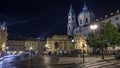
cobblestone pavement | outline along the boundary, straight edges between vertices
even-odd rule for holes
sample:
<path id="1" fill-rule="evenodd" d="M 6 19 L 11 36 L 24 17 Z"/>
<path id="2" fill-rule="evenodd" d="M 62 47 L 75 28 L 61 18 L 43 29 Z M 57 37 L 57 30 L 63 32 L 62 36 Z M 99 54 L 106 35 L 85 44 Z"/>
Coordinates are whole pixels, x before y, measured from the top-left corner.
<path id="1" fill-rule="evenodd" d="M 83 64 L 83 62 L 75 64 L 67 64 L 55 65 L 51 65 L 51 63 L 57 62 L 57 58 L 54 57 L 50 58 L 52 57 L 41 56 L 39 57 L 35 57 L 33 61 L 31 62 L 17 63 L 18 64 L 11 63 L 5 64 L 3 68 L 120 68 L 120 61 L 118 60 L 114 60 L 116 59 L 102 61 L 96 62 L 84 62 Z M 54 58 L 56 59 L 53 59 Z"/>

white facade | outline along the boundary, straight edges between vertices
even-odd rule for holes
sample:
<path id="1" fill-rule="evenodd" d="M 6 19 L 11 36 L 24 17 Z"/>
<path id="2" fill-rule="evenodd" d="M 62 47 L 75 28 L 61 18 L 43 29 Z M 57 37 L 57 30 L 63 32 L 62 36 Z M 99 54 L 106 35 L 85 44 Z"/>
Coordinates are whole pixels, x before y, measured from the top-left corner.
<path id="1" fill-rule="evenodd" d="M 116 28 L 119 23 L 120 25 L 120 13 L 118 9 L 116 12 L 116 13 L 113 14 L 112 12 L 108 18 L 107 14 L 105 17 L 106 18 L 100 21 L 102 22 L 110 22 L 116 26 Z"/>

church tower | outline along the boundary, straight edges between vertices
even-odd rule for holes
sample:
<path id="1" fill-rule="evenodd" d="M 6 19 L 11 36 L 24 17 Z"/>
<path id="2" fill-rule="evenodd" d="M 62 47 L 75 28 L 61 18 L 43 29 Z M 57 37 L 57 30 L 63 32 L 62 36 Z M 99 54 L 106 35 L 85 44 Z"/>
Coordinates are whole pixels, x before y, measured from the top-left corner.
<path id="1" fill-rule="evenodd" d="M 68 20 L 67 29 L 67 33 L 69 36 L 73 36 L 74 34 L 74 28 L 76 28 L 77 27 L 76 22 L 75 14 L 73 9 L 71 4 L 70 9 L 68 15 Z"/>
<path id="2" fill-rule="evenodd" d="M 82 13 L 81 11 L 79 15 L 78 16 L 78 23 L 80 28 L 80 32 L 87 37 L 88 37 L 88 33 L 90 32 L 88 25 L 89 27 L 89 25 L 92 21 L 94 17 L 94 14 L 88 10 L 88 9 L 85 2 L 84 1 L 84 5 L 82 11 Z"/>
<path id="3" fill-rule="evenodd" d="M 5 21 L 1 26 L 1 27 L 3 31 L 7 31 L 7 26 Z"/>
<path id="4" fill-rule="evenodd" d="M 78 22 L 79 26 L 83 26 L 89 24 L 90 22 L 90 13 L 87 7 L 85 1 L 84 4 L 82 12 L 81 11 L 78 17 L 78 21 L 79 23 Z"/>

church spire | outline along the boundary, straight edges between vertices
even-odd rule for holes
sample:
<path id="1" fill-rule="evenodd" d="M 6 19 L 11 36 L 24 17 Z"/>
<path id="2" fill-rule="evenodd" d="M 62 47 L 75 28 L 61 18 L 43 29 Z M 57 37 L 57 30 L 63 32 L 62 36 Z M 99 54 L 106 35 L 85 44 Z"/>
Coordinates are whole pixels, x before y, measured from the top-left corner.
<path id="1" fill-rule="evenodd" d="M 88 10 L 85 0 L 84 2 L 83 11 L 87 11 Z"/>
<path id="2" fill-rule="evenodd" d="M 74 11 L 72 5 L 71 3 L 69 13 L 74 13 Z"/>
<path id="3" fill-rule="evenodd" d="M 67 29 L 68 27 L 67 32 L 69 36 L 73 36 L 74 34 L 74 29 L 76 26 L 76 21 L 75 14 L 73 8 L 71 3 L 68 15 L 68 22 Z"/>
<path id="4" fill-rule="evenodd" d="M 6 22 L 4 22 L 1 27 L 2 27 L 2 28 L 4 31 L 8 29 L 7 28 Z"/>

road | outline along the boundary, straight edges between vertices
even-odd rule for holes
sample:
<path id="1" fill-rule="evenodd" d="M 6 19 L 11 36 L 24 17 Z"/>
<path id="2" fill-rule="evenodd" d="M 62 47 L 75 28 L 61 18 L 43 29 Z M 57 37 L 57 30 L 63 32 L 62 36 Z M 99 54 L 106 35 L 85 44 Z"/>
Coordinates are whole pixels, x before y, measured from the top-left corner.
<path id="1" fill-rule="evenodd" d="M 95 62 L 87 63 L 89 62 L 76 64 L 66 65 L 61 65 L 53 66 L 49 64 L 52 63 L 56 61 L 55 59 L 52 59 L 48 57 L 41 57 L 43 56 L 39 57 L 33 58 L 35 59 L 31 62 L 27 62 L 17 63 L 8 63 L 4 64 L 4 67 L 2 68 L 120 68 L 120 61 L 118 60 L 111 60 L 107 61 Z"/>

